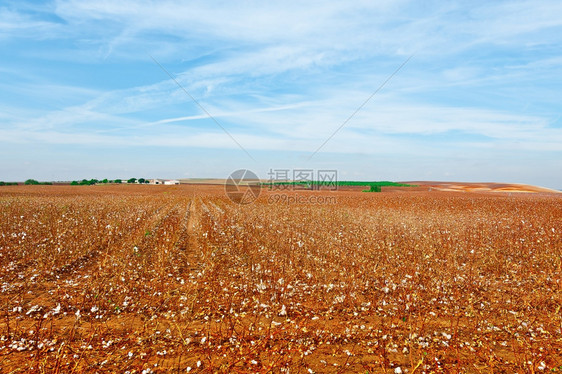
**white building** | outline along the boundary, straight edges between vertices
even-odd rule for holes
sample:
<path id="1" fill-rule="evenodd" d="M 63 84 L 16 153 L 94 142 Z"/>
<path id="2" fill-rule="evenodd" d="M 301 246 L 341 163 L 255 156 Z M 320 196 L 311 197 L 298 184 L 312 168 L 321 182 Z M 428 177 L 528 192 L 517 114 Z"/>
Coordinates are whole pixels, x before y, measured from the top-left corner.
<path id="1" fill-rule="evenodd" d="M 163 184 L 163 181 L 158 179 L 151 179 L 149 183 L 150 184 L 156 185 L 160 185 Z"/>
<path id="2" fill-rule="evenodd" d="M 164 180 L 164 185 L 178 185 L 181 183 L 177 180 L 166 180 L 165 182 Z"/>

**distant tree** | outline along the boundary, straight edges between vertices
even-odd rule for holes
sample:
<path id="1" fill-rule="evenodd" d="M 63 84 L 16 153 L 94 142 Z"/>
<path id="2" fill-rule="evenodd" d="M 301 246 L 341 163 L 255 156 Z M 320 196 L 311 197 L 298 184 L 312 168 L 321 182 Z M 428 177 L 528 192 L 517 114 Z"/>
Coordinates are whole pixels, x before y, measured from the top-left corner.
<path id="1" fill-rule="evenodd" d="M 38 185 L 40 184 L 37 180 L 31 179 L 29 179 L 24 182 L 25 185 Z"/>
<path id="2" fill-rule="evenodd" d="M 77 181 L 72 181 L 70 185 L 79 185 L 79 182 Z"/>
<path id="3" fill-rule="evenodd" d="M 88 185 L 90 184 L 88 180 L 84 179 L 78 184 L 83 185 Z"/>
<path id="4" fill-rule="evenodd" d="M 109 182 L 107 178 L 105 179 L 104 180 L 103 178 L 102 183 L 107 184 Z"/>
<path id="5" fill-rule="evenodd" d="M 91 179 L 89 182 L 90 185 L 94 185 L 100 181 L 96 179 Z"/>
<path id="6" fill-rule="evenodd" d="M 143 184 L 144 184 L 146 180 L 143 178 L 139 178 L 138 181 L 138 183 Z"/>
<path id="7" fill-rule="evenodd" d="M 136 183 L 137 178 L 136 180 L 136 178 L 131 178 L 126 182 L 129 183 Z"/>
<path id="8" fill-rule="evenodd" d="M 120 179 L 116 179 L 115 178 L 114 183 L 121 184 L 122 182 L 122 180 Z"/>
<path id="9" fill-rule="evenodd" d="M 4 186 L 7 184 L 5 182 L 1 181 L 0 182 L 0 186 Z"/>

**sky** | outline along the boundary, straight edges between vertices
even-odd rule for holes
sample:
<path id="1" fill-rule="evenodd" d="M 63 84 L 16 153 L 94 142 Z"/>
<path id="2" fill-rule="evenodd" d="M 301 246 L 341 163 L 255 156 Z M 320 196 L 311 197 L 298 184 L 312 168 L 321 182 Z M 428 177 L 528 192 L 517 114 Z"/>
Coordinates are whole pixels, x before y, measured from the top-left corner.
<path id="1" fill-rule="evenodd" d="M 0 181 L 124 178 L 225 178 L 234 170 L 246 168 L 265 179 L 273 172 L 284 170 L 337 170 L 339 180 L 414 180 L 528 183 L 562 190 L 562 1 L 277 1 L 101 1 L 0 1 L 0 9 Z"/>

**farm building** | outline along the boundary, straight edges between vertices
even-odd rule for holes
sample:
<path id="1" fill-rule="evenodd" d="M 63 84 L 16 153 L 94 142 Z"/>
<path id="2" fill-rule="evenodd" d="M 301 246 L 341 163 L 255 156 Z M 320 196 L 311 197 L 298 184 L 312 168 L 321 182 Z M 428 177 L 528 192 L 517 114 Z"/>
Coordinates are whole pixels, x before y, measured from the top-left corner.
<path id="1" fill-rule="evenodd" d="M 160 185 L 163 184 L 163 181 L 158 179 L 151 179 L 149 183 L 150 184 L 156 185 Z"/>
<path id="2" fill-rule="evenodd" d="M 178 185 L 181 183 L 177 180 L 167 180 L 163 182 L 165 183 L 163 184 L 168 185 Z"/>

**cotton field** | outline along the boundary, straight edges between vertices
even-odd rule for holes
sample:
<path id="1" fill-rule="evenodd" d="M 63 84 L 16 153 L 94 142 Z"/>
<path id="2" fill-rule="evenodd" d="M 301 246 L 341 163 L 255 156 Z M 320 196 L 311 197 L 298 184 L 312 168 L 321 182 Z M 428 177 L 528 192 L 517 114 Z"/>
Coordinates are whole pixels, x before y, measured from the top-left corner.
<path id="1" fill-rule="evenodd" d="M 2 187 L 0 193 L 0 373 L 72 373 L 95 372 L 141 373 L 178 372 L 203 373 L 419 373 L 562 372 L 562 198 L 554 194 L 504 194 L 448 192 L 412 192 L 364 193 L 357 191 L 301 191 L 297 193 L 336 197 L 335 203 L 273 202 L 265 190 L 253 204 L 239 205 L 230 201 L 220 186 L 80 186 Z"/>

